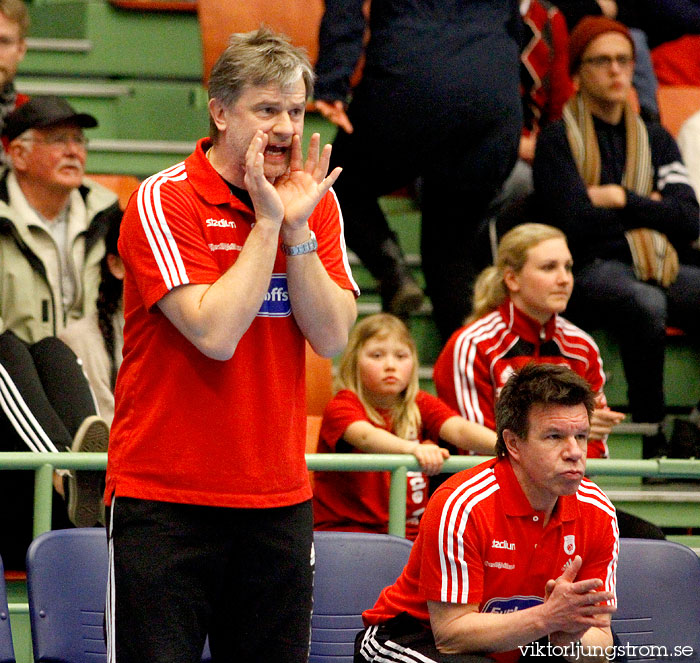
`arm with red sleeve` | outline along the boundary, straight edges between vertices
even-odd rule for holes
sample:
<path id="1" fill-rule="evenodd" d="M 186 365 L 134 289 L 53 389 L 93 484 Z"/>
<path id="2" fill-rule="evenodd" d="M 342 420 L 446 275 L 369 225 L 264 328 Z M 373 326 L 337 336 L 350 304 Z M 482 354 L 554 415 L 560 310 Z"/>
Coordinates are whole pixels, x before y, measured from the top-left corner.
<path id="1" fill-rule="evenodd" d="M 449 455 L 447 451 L 428 441 L 422 444 L 420 439 L 409 440 L 401 438 L 389 431 L 389 420 L 382 426 L 370 421 L 364 407 L 355 393 L 349 390 L 341 390 L 331 400 L 324 411 L 318 447 L 318 453 L 394 453 L 414 455 L 425 471 L 434 473 L 439 471 L 445 458 Z M 315 472 L 314 496 L 316 528 L 331 529 L 339 524 L 360 524 L 368 531 L 372 531 L 369 525 L 386 530 L 388 519 L 388 497 L 389 475 L 383 472 Z M 452 412 L 436 398 L 420 392 L 417 401 L 422 415 L 426 415 L 427 432 L 435 433 Z M 425 405 L 424 395 L 437 402 L 440 408 Z"/>
<path id="2" fill-rule="evenodd" d="M 184 191 L 171 183 L 183 177 L 184 166 L 167 173 L 160 173 L 145 180 L 125 210 L 120 228 L 119 251 L 130 277 L 126 283 L 134 283 L 145 309 L 150 310 L 166 295 L 176 289 L 194 284 L 203 285 L 214 283 L 221 275 L 221 271 L 213 256 L 199 225 L 199 210 Z"/>
<path id="3" fill-rule="evenodd" d="M 534 186 L 542 212 L 552 225 L 559 227 L 565 232 L 576 258 L 577 251 L 585 252 L 589 258 L 595 257 L 598 247 L 612 242 L 625 246 L 624 231 L 644 226 L 664 233 L 676 247 L 690 244 L 698 235 L 698 204 L 676 145 L 671 136 L 659 125 L 647 125 L 656 177 L 655 186 L 659 195 L 652 197 L 641 196 L 624 189 L 620 204 L 593 202 L 587 186 L 578 171 L 567 140 L 564 124 L 560 121 L 544 129 L 539 136 L 533 169 Z M 590 189 L 601 189 L 611 183 L 601 182 L 603 186 Z"/>
<path id="4" fill-rule="evenodd" d="M 544 601 L 534 606 L 508 613 L 481 613 L 478 608 L 484 600 L 484 565 L 483 552 L 490 544 L 470 513 L 478 503 L 480 497 L 488 498 L 488 471 L 464 483 L 464 489 L 451 493 L 444 491 L 434 495 L 424 516 L 420 584 L 422 593 L 427 600 L 431 626 L 439 652 L 446 654 L 477 652 L 507 652 L 551 634 L 559 646 L 581 640 L 584 646 L 611 646 L 610 615 L 615 609 L 614 579 L 609 581 L 617 552 L 617 541 L 613 528 L 609 528 L 611 541 L 602 541 L 584 560 L 577 554 L 556 580 L 550 580 L 543 589 Z"/>
<path id="5" fill-rule="evenodd" d="M 494 404 L 496 397 L 495 388 L 491 379 L 488 361 L 480 349 L 477 325 L 481 322 L 477 321 L 472 325 L 455 333 L 442 350 L 434 366 L 434 379 L 438 396 L 467 420 L 495 430 Z"/>
<path id="6" fill-rule="evenodd" d="M 426 392 L 419 392 L 417 400 L 421 414 L 426 439 L 435 440 L 439 438 L 463 450 L 486 455 L 494 454 L 496 435 L 494 431 L 474 422 L 466 420 L 441 400 Z"/>

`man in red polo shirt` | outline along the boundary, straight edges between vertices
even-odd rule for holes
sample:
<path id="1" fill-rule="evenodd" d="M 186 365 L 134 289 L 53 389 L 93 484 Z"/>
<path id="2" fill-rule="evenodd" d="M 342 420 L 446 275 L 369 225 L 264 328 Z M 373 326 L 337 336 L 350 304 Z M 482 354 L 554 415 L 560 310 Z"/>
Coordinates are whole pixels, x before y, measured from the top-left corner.
<path id="1" fill-rule="evenodd" d="M 340 211 L 331 188 L 341 169 L 327 173 L 331 146 L 320 151 L 318 133 L 311 138 L 306 161 L 302 159 L 300 141 L 314 74 L 305 55 L 279 35 L 265 29 L 232 35 L 209 80 L 210 138 L 200 140 L 190 158 L 145 180 L 125 210 L 118 247 L 127 272 L 124 281 L 125 320 L 123 360 L 115 391 L 116 408 L 110 443 L 106 495 L 110 510 L 110 591 L 107 614 L 109 663 L 196 663 L 208 634 L 214 661 L 304 663 L 308 655 L 313 571 L 311 489 L 305 462 L 305 339 L 321 355 L 332 356 L 343 348 L 356 315 L 355 296 L 359 294 L 348 267 Z"/>
<path id="2" fill-rule="evenodd" d="M 615 578 L 619 542 L 615 509 L 601 490 L 584 476 L 587 444 L 594 398 L 586 381 L 564 366 L 529 364 L 513 375 L 504 386 L 496 406 L 497 458 L 455 475 L 437 490 L 429 503 L 407 565 L 396 583 L 383 591 L 374 607 L 363 614 L 367 628 L 357 636 L 355 661 L 436 661 L 511 661 L 546 656 L 551 660 L 606 660 L 614 644 L 609 620 L 616 607 Z"/>

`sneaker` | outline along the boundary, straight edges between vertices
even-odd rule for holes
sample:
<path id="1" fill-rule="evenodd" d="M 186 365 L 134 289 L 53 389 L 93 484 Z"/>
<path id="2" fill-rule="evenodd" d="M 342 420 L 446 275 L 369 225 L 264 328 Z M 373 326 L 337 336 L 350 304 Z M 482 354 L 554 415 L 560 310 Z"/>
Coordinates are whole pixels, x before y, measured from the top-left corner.
<path id="1" fill-rule="evenodd" d="M 105 511 L 103 499 L 104 479 L 104 470 L 71 470 L 68 480 L 68 515 L 71 521 L 78 527 L 90 527 L 105 523 Z M 71 452 L 107 452 L 109 437 L 109 427 L 105 420 L 97 416 L 90 416 L 84 420 L 77 432 L 71 447 Z"/>

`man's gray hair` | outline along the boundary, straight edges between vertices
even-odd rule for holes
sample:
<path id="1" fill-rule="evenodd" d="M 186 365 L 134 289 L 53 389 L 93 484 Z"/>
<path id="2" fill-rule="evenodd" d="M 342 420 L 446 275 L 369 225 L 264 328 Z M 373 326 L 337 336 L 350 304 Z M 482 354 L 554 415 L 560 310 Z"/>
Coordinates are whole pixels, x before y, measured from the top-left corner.
<path id="1" fill-rule="evenodd" d="M 307 99 L 313 94 L 314 73 L 312 66 L 304 49 L 292 45 L 286 36 L 275 32 L 266 27 L 262 27 L 258 30 L 246 33 L 234 33 L 229 38 L 228 45 L 213 67 L 209 78 L 208 91 L 209 99 L 216 99 L 227 108 L 236 102 L 245 88 L 277 84 L 281 88 L 289 87 L 302 78 L 305 85 Z M 210 136 L 215 141 L 218 130 L 210 117 Z"/>

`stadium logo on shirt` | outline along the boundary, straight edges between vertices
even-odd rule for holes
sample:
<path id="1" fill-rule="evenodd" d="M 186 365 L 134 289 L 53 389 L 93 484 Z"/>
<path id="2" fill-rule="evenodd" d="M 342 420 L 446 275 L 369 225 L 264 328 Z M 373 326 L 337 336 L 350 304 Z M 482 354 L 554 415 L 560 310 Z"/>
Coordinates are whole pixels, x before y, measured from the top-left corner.
<path id="1" fill-rule="evenodd" d="M 286 274 L 277 274 L 273 273 L 271 279 L 269 287 L 258 313 L 259 317 L 286 317 L 291 315 L 291 304 L 287 284 L 287 278 Z"/>
<path id="2" fill-rule="evenodd" d="M 234 220 L 220 219 L 216 219 L 210 218 L 205 221 L 207 227 L 236 228 L 236 224 Z"/>
<path id="3" fill-rule="evenodd" d="M 564 550 L 567 555 L 572 555 L 575 551 L 576 548 L 575 543 L 575 535 L 566 535 L 564 538 Z"/>
<path id="4" fill-rule="evenodd" d="M 506 540 L 499 541 L 494 539 L 492 541 L 492 548 L 502 549 L 509 550 L 516 550 L 515 543 L 510 543 Z"/>
<path id="5" fill-rule="evenodd" d="M 535 596 L 515 596 L 506 598 L 500 597 L 495 597 L 489 600 L 484 606 L 482 612 L 487 613 L 507 614 L 530 608 L 543 603 L 543 598 Z"/>

